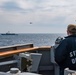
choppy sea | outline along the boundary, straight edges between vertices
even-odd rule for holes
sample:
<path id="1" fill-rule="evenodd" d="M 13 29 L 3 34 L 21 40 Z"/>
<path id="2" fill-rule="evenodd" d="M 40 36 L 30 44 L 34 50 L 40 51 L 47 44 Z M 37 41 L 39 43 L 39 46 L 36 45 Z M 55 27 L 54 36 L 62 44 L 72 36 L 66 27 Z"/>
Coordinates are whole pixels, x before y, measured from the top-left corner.
<path id="1" fill-rule="evenodd" d="M 11 35 L 1 35 L 0 33 L 0 47 L 5 46 L 9 46 L 19 44 L 33 44 L 35 46 L 50 46 L 54 45 L 56 38 L 60 36 L 63 37 L 67 36 L 65 35 L 67 34 L 25 34 Z"/>

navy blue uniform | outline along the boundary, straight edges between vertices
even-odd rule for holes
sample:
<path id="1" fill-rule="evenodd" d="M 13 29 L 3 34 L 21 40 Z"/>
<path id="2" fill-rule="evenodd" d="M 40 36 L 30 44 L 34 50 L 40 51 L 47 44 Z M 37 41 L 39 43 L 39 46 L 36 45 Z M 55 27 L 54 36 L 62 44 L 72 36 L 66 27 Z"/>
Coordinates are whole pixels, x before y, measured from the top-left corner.
<path id="1" fill-rule="evenodd" d="M 65 39 L 61 41 L 61 42 L 57 48 L 55 50 L 55 59 L 56 63 L 60 66 L 60 68 L 64 69 L 68 67 L 69 69 L 76 70 L 76 35 L 72 35 L 65 37 Z"/>

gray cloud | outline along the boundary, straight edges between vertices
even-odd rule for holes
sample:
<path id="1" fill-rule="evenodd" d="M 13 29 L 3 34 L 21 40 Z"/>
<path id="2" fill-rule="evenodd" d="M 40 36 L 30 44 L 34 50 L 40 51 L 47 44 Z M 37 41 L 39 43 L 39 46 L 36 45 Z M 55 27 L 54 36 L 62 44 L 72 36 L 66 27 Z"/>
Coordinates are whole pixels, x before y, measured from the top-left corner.
<path id="1" fill-rule="evenodd" d="M 48 33 L 50 30 L 50 32 L 54 30 L 52 30 L 52 26 L 55 30 L 56 27 L 56 30 L 58 26 L 58 29 L 60 25 L 63 29 L 68 23 L 74 23 L 73 20 L 75 21 L 76 15 L 76 6 L 75 2 L 76 2 L 75 0 L 74 1 L 70 0 L 71 1 L 67 0 L 68 1 L 64 0 L 6 0 L 8 1 L 4 0 L 1 2 L 0 0 L 0 28 L 1 28 L 5 27 L 5 24 L 6 26 L 7 27 L 3 29 L 6 29 L 7 28 L 6 32 L 7 31 L 9 26 L 10 30 L 12 30 L 13 27 L 13 30 L 15 26 L 16 30 L 15 31 L 17 30 L 21 32 L 21 31 L 23 32 L 27 30 L 27 32 L 31 32 L 33 30 L 34 33 L 34 30 L 37 30 L 36 32 L 39 32 L 39 30 L 36 29 L 43 27 L 41 28 L 45 29 L 42 31 L 45 31 L 47 26 L 47 31 Z M 30 21 L 34 23 L 30 26 L 29 27 L 29 23 Z M 23 31 L 21 30 L 19 29 L 23 29 Z M 48 30 L 49 28 L 49 31 Z"/>
<path id="2" fill-rule="evenodd" d="M 71 8 L 69 7 L 73 8 L 71 7 L 76 7 L 76 5 L 72 3 L 68 2 L 64 0 L 63 3 L 61 0 L 58 4 L 57 0 L 55 4 L 55 0 L 54 1 L 46 0 L 32 0 L 34 1 L 28 0 L 21 0 L 23 1 L 20 0 L 18 0 L 14 1 L 16 0 L 12 1 L 14 0 L 9 1 L 7 0 L 7 3 L 6 1 L 4 2 L 3 3 L 0 7 L 2 10 L 7 11 L 14 11 L 18 12 L 16 11 L 21 12 L 25 12 L 23 13 L 29 12 L 33 12 L 38 10 L 43 11 L 50 11 L 51 9 L 51 11 L 55 9 L 56 8 Z M 27 2 L 28 5 L 26 5 Z M 20 1 L 21 1 L 22 2 L 18 2 Z M 56 5 L 56 3 L 57 3 L 57 4 Z"/>
<path id="3" fill-rule="evenodd" d="M 4 9 L 2 10 L 13 11 L 17 11 L 22 9 L 18 7 L 17 3 L 10 1 L 8 2 L 4 2 L 2 6 L 0 6 L 0 8 Z"/>

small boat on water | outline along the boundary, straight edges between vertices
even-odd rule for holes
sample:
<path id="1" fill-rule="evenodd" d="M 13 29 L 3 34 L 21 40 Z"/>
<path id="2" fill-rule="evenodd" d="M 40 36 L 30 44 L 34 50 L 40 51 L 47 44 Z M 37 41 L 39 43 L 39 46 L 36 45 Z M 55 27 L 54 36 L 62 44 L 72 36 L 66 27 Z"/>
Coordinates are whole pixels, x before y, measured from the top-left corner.
<path id="1" fill-rule="evenodd" d="M 0 35 L 17 35 L 19 34 L 11 33 L 8 31 L 7 33 L 3 33 Z"/>
<path id="2" fill-rule="evenodd" d="M 5 33 L 3 34 L 0 35 L 17 35 L 19 34 L 11 33 Z"/>

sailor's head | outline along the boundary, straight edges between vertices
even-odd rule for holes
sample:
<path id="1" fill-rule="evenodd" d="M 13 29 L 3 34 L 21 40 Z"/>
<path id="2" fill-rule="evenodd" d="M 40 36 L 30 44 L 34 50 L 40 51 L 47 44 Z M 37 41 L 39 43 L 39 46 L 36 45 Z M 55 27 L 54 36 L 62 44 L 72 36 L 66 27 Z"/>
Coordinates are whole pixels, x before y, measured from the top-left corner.
<path id="1" fill-rule="evenodd" d="M 67 27 L 67 35 L 71 35 L 76 34 L 76 25 L 74 24 L 69 24 Z"/>

